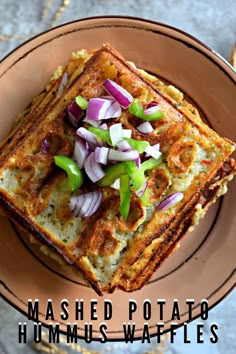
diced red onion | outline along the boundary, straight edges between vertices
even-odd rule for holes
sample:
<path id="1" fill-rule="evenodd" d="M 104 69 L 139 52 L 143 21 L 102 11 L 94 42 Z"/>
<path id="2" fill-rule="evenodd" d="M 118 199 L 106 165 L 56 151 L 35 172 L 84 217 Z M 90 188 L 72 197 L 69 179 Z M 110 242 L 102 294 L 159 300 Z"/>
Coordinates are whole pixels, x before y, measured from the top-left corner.
<path id="1" fill-rule="evenodd" d="M 74 147 L 74 152 L 73 157 L 77 164 L 80 169 L 82 169 L 84 165 L 85 160 L 87 157 L 89 153 L 87 146 L 86 148 L 86 143 L 81 139 L 78 137 L 77 136 Z"/>
<path id="2" fill-rule="evenodd" d="M 94 201 L 93 202 L 92 208 L 87 212 L 85 216 L 90 216 L 94 214 L 98 209 L 101 204 L 102 200 L 102 192 L 100 191 L 97 191 L 93 193 L 96 193 L 96 197 Z"/>
<path id="3" fill-rule="evenodd" d="M 122 124 L 120 123 L 115 124 L 111 125 L 109 129 L 111 141 L 113 146 L 116 146 L 124 137 L 123 133 Z"/>
<path id="4" fill-rule="evenodd" d="M 155 101 L 153 101 L 149 102 L 146 106 L 146 109 L 148 109 L 152 107 L 155 107 L 159 105 L 159 103 Z"/>
<path id="5" fill-rule="evenodd" d="M 147 188 L 147 182 L 146 179 L 143 185 L 139 190 L 135 191 L 136 195 L 141 198 L 145 192 Z"/>
<path id="6" fill-rule="evenodd" d="M 141 163 L 140 157 L 139 157 L 135 159 L 135 164 L 138 169 L 140 169 Z"/>
<path id="7" fill-rule="evenodd" d="M 94 203 L 96 200 L 96 193 L 92 193 L 92 195 L 86 196 L 85 196 L 84 200 L 83 205 L 80 210 L 80 215 L 81 213 L 84 217 L 89 216 L 90 216 L 90 210 L 94 207 Z"/>
<path id="8" fill-rule="evenodd" d="M 102 192 L 100 191 L 93 191 L 95 192 L 91 192 L 77 196 L 72 196 L 70 199 L 70 209 L 75 217 L 87 217 L 93 215 L 98 209 L 101 204 L 102 200 Z"/>
<path id="9" fill-rule="evenodd" d="M 100 128 L 104 130 L 108 130 L 108 125 L 106 123 L 102 123 L 100 126 Z"/>
<path id="10" fill-rule="evenodd" d="M 158 148 L 150 145 L 148 145 L 145 150 L 145 151 L 148 157 L 149 156 L 150 156 L 156 159 L 158 159 L 162 154 Z"/>
<path id="11" fill-rule="evenodd" d="M 123 136 L 126 138 L 131 138 L 132 132 L 130 129 L 123 129 Z"/>
<path id="12" fill-rule="evenodd" d="M 176 192 L 168 196 L 158 205 L 156 209 L 159 210 L 165 210 L 171 206 L 174 205 L 183 199 L 184 194 L 181 192 Z"/>
<path id="13" fill-rule="evenodd" d="M 77 129 L 76 134 L 85 140 L 89 143 L 91 143 L 95 145 L 95 146 L 100 145 L 102 145 L 102 142 L 96 137 L 97 136 L 85 128 L 83 127 L 81 127 Z"/>
<path id="14" fill-rule="evenodd" d="M 121 116 L 122 112 L 121 108 L 118 102 L 112 98 L 111 104 L 107 111 L 104 119 L 117 118 Z"/>
<path id="15" fill-rule="evenodd" d="M 109 94 L 124 108 L 126 108 L 130 105 L 133 100 L 133 96 L 126 90 L 115 82 L 113 80 L 107 79 L 103 84 L 104 87 Z"/>
<path id="16" fill-rule="evenodd" d="M 120 178 L 116 179 L 115 182 L 110 186 L 115 189 L 120 190 Z"/>
<path id="17" fill-rule="evenodd" d="M 84 203 L 85 197 L 85 195 L 81 195 L 79 196 L 72 196 L 70 199 L 70 205 L 69 205 L 71 212 L 72 210 L 73 216 L 79 216 L 80 209 L 81 209 Z"/>
<path id="18" fill-rule="evenodd" d="M 41 143 L 41 150 L 44 154 L 48 154 L 50 150 L 50 147 L 49 142 L 47 138 L 44 138 Z"/>
<path id="19" fill-rule="evenodd" d="M 94 144 L 90 142 L 86 141 L 85 140 L 86 148 L 90 151 L 94 151 L 95 149 L 98 145 L 99 144 Z"/>
<path id="20" fill-rule="evenodd" d="M 142 133 L 145 134 L 151 133 L 153 130 L 153 128 L 150 122 L 148 121 L 147 121 L 143 123 L 138 126 L 137 125 L 137 130 Z"/>
<path id="21" fill-rule="evenodd" d="M 79 107 L 75 101 L 72 101 L 70 105 L 68 107 L 68 113 L 70 122 L 76 127 L 77 127 L 83 115 L 83 110 Z"/>
<path id="22" fill-rule="evenodd" d="M 159 143 L 152 145 L 152 148 L 158 151 L 160 151 L 160 143 Z M 149 157 L 151 156 L 147 153 L 146 152 L 145 157 Z"/>
<path id="23" fill-rule="evenodd" d="M 66 72 L 65 71 L 63 75 L 57 91 L 57 96 L 60 96 L 62 93 L 64 89 L 68 82 L 69 76 L 68 78 L 68 73 Z"/>
<path id="24" fill-rule="evenodd" d="M 106 165 L 107 163 L 109 149 L 106 147 L 96 147 L 96 148 L 94 152 L 94 158 L 97 163 L 100 163 Z"/>
<path id="25" fill-rule="evenodd" d="M 153 148 L 159 151 L 160 149 L 160 143 L 159 143 L 152 145 Z"/>
<path id="26" fill-rule="evenodd" d="M 121 151 L 128 151 L 132 150 L 132 149 L 129 143 L 127 142 L 129 141 L 123 140 L 121 141 L 117 144 L 117 147 L 120 152 Z"/>
<path id="27" fill-rule="evenodd" d="M 144 112 L 145 115 L 150 115 L 155 113 L 159 111 L 160 109 L 159 105 L 155 105 L 157 106 L 153 106 L 145 109 Z"/>
<path id="28" fill-rule="evenodd" d="M 112 149 L 109 149 L 108 158 L 109 161 L 128 161 L 137 159 L 139 156 L 139 154 L 137 150 L 123 151 L 116 150 Z"/>
<path id="29" fill-rule="evenodd" d="M 94 156 L 94 152 L 91 152 L 89 156 L 86 159 L 84 164 L 84 168 L 86 172 L 86 173 L 91 180 L 94 183 L 101 179 L 105 174 L 100 164 L 96 162 Z"/>
<path id="30" fill-rule="evenodd" d="M 76 202 L 77 200 L 77 196 L 74 196 L 70 198 L 70 201 L 69 206 L 71 211 L 74 212 L 77 204 Z"/>
<path id="31" fill-rule="evenodd" d="M 100 122 L 98 121 L 92 120 L 85 118 L 83 121 L 83 123 L 87 123 L 92 126 L 95 127 L 99 127 L 100 126 Z"/>
<path id="32" fill-rule="evenodd" d="M 121 113 L 121 108 L 114 99 L 110 98 L 92 98 L 89 100 L 87 109 L 86 114 L 86 119 L 93 120 L 99 120 L 104 119 L 115 118 L 120 117 Z"/>
<path id="33" fill-rule="evenodd" d="M 110 106 L 111 105 L 110 101 L 102 98 L 93 98 L 89 100 L 87 109 L 86 114 L 86 119 L 93 120 L 99 120 L 104 118 L 106 112 Z"/>

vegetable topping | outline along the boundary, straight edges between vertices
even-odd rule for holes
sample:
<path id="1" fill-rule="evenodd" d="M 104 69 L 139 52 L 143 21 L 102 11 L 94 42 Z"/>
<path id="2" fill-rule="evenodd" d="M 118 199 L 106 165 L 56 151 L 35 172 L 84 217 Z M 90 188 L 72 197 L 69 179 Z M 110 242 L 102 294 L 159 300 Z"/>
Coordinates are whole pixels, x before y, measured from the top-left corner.
<path id="1" fill-rule="evenodd" d="M 154 121 L 159 119 L 163 117 L 164 116 L 162 112 L 159 110 L 159 106 L 157 103 L 156 106 L 152 106 L 144 110 L 144 108 L 140 101 L 136 98 L 135 98 L 129 106 L 129 109 L 130 113 L 131 113 L 138 118 L 148 121 Z"/>
<path id="2" fill-rule="evenodd" d="M 74 216 L 85 217 L 91 216 L 92 215 L 96 212 L 101 204 L 102 199 L 102 195 L 101 191 L 94 191 L 96 192 L 91 192 L 77 196 L 72 196 L 70 200 L 70 204 L 69 206 Z"/>
<path id="3" fill-rule="evenodd" d="M 163 114 L 157 102 L 153 101 L 144 107 L 140 101 L 115 82 L 109 79 L 102 83 L 109 96 L 92 98 L 88 101 L 79 95 L 69 104 L 68 113 L 70 122 L 77 128 L 74 148 L 73 159 L 65 156 L 54 156 L 55 164 L 63 169 L 68 174 L 62 188 L 74 193 L 84 183 L 82 168 L 91 181 L 101 187 L 110 186 L 120 191 L 120 205 L 119 209 L 122 219 L 126 220 L 129 214 L 131 193 L 131 187 L 146 206 L 150 204 L 149 198 L 148 179 L 145 172 L 154 168 L 162 162 L 159 144 L 151 146 L 149 142 L 144 140 L 138 140 L 131 138 L 132 130 L 122 128 L 122 123 L 109 124 L 109 128 L 103 120 L 121 117 L 122 109 L 128 109 L 130 113 L 145 121 L 136 127 L 141 134 L 149 134 L 154 130 L 150 122 L 162 118 Z M 70 196 L 70 209 L 74 216 L 85 217 L 93 215 L 98 209 L 102 200 L 102 192 L 100 189 L 94 192 Z M 183 193 L 174 193 L 167 197 L 157 206 L 157 210 L 163 210 L 183 199 Z M 41 148 L 46 154 L 47 144 L 43 140 Z M 81 121 L 89 127 L 77 127 Z"/>
<path id="4" fill-rule="evenodd" d="M 122 217 L 124 221 L 127 219 L 129 213 L 130 205 L 130 179 L 128 175 L 124 175 L 120 177 L 120 207 L 119 209 Z"/>
<path id="5" fill-rule="evenodd" d="M 133 96 L 127 91 L 122 87 L 115 82 L 111 80 L 107 79 L 103 84 L 104 87 L 109 94 L 119 103 L 121 107 L 126 108 L 128 107 L 133 100 Z"/>
<path id="6" fill-rule="evenodd" d="M 176 192 L 168 196 L 157 206 L 157 210 L 164 210 L 168 208 L 173 205 L 174 205 L 183 199 L 183 195 L 184 196 L 182 192 Z"/>
<path id="7" fill-rule="evenodd" d="M 80 188 L 83 183 L 84 179 L 82 172 L 75 161 L 74 161 L 70 158 L 66 156 L 55 156 L 54 159 L 56 165 L 64 170 L 67 174 L 67 178 L 62 185 L 63 189 L 69 190 L 69 191 L 73 192 L 79 188 Z"/>
<path id="8" fill-rule="evenodd" d="M 121 113 L 122 113 L 120 105 L 112 98 L 110 97 L 106 97 L 102 98 L 93 98 L 89 100 L 87 109 L 86 114 L 86 118 L 90 120 L 99 120 L 120 117 Z"/>

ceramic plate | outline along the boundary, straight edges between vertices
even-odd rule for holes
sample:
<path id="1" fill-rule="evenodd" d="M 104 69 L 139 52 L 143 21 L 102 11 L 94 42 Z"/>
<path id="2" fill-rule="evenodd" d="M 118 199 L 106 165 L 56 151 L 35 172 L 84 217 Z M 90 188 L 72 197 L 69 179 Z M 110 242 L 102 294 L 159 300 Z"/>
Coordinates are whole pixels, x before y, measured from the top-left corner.
<path id="1" fill-rule="evenodd" d="M 53 299 L 55 322 L 59 322 L 61 331 L 66 332 L 66 322 L 75 322 L 75 299 L 84 299 L 84 322 L 90 322 L 90 307 L 91 299 L 96 299 L 98 321 L 93 321 L 93 335 L 96 340 L 99 336 L 99 324 L 104 321 L 104 299 L 112 299 L 113 309 L 112 319 L 107 321 L 107 335 L 109 340 L 122 340 L 123 336 L 122 323 L 128 321 L 128 307 L 129 299 L 136 300 L 138 308 L 133 318 L 136 324 L 136 338 L 141 337 L 143 328 L 143 301 L 148 298 L 152 304 L 152 314 L 148 322 L 151 335 L 155 335 L 156 323 L 159 319 L 159 308 L 156 303 L 157 299 L 166 299 L 164 314 L 165 330 L 169 330 L 173 300 L 178 298 L 181 317 L 179 325 L 189 319 L 186 299 L 194 299 L 193 318 L 200 314 L 200 300 L 207 299 L 210 307 L 216 304 L 233 288 L 235 281 L 235 234 L 236 220 L 235 205 L 236 181 L 230 183 L 229 192 L 210 208 L 206 216 L 193 232 L 184 237 L 177 252 L 166 261 L 144 288 L 131 294 L 117 291 L 100 299 L 83 281 L 64 271 L 54 262 L 45 257 L 3 216 L 0 220 L 0 289 L 3 297 L 20 311 L 27 314 L 27 299 L 39 299 L 40 307 L 40 321 L 47 325 L 49 321 L 45 320 L 46 306 L 48 299 Z M 56 67 L 67 62 L 71 52 L 81 48 L 92 49 L 100 47 L 104 42 L 108 42 L 124 55 L 126 59 L 134 61 L 138 66 L 170 82 L 184 92 L 192 100 L 208 123 L 221 135 L 236 141 L 236 96 L 235 73 L 231 66 L 205 45 L 187 34 L 165 25 L 139 19 L 115 17 L 102 17 L 82 20 L 70 23 L 41 34 L 21 46 L 4 59 L 0 66 L 0 108 L 1 116 L 0 135 L 1 139 L 9 133 L 13 121 L 18 113 L 23 110 L 36 94 L 43 90 L 50 76 Z M 70 314 L 68 321 L 63 321 L 60 317 L 62 299 L 68 299 Z M 78 321 L 78 336 L 84 337 L 83 323 Z"/>

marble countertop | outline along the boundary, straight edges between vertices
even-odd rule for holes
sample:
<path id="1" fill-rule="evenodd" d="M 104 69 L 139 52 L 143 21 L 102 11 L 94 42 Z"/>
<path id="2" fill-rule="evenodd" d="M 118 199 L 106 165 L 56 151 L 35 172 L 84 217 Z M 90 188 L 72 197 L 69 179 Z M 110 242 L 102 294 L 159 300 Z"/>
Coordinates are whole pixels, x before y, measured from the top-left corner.
<path id="1" fill-rule="evenodd" d="M 233 45 L 236 39 L 236 25 L 235 21 L 236 5 L 235 0 L 222 1 L 210 0 L 191 1 L 187 0 L 127 0 L 123 2 L 119 0 L 63 0 L 20 0 L 0 0 L 0 59 L 28 38 L 49 28 L 66 22 L 81 18 L 102 15 L 125 15 L 141 17 L 169 24 L 190 33 L 204 42 L 228 60 Z M 220 303 L 210 311 L 209 317 L 204 326 L 207 333 L 208 324 L 215 322 L 219 325 L 218 335 L 219 339 L 217 344 L 213 344 L 208 340 L 203 344 L 196 344 L 196 320 L 189 325 L 189 336 L 193 339 L 192 343 L 183 344 L 183 329 L 179 328 L 176 343 L 171 345 L 168 336 L 163 337 L 163 342 L 157 346 L 154 338 L 150 344 L 141 344 L 137 342 L 130 345 L 119 343 L 112 347 L 110 343 L 102 346 L 97 344 L 90 345 L 87 353 L 94 351 L 101 353 L 143 353 L 190 354 L 198 353 L 213 354 L 231 354 L 236 353 L 236 337 L 234 320 L 236 315 L 236 291 L 234 290 Z M 23 345 L 17 344 L 16 323 L 25 321 L 25 317 L 0 298 L 0 354 L 21 354 L 36 353 L 31 341 Z M 85 352 L 85 342 L 79 341 L 76 350 L 62 344 L 60 353 L 72 353 Z"/>

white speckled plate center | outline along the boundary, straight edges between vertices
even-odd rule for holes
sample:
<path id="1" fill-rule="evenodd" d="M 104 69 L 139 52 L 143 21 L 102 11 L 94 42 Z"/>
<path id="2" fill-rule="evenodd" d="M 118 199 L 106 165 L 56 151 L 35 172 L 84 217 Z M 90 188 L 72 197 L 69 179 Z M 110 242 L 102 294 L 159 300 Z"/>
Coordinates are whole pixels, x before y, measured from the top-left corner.
<path id="1" fill-rule="evenodd" d="M 186 235 L 181 242 L 181 246 L 153 276 L 149 283 L 140 290 L 133 293 L 116 292 L 100 299 L 85 282 L 62 270 L 59 265 L 45 257 L 19 233 L 6 218 L 0 217 L 0 241 L 2 246 L 0 250 L 0 290 L 3 297 L 23 313 L 27 313 L 27 299 L 40 299 L 40 321 L 47 325 L 49 321 L 45 321 L 45 312 L 48 299 L 53 299 L 55 314 L 55 322 L 59 322 L 61 331 L 66 332 L 66 323 L 60 317 L 62 299 L 68 299 L 70 314 L 68 322 L 75 322 L 74 304 L 76 299 L 84 299 L 84 322 L 90 322 L 90 299 L 98 299 L 97 311 L 98 319 L 93 321 L 93 339 L 99 339 L 99 324 L 104 321 L 104 299 L 111 299 L 113 307 L 112 319 L 106 321 L 108 340 L 123 340 L 122 324 L 129 321 L 128 314 L 129 299 L 137 300 L 138 308 L 133 318 L 136 324 L 135 338 L 141 337 L 144 320 L 143 315 L 143 301 L 148 298 L 152 304 L 152 315 L 149 321 L 150 335 L 156 335 L 156 324 L 159 320 L 159 308 L 156 304 L 157 299 L 167 299 L 164 311 L 165 330 L 169 330 L 173 299 L 179 299 L 181 318 L 179 325 L 189 319 L 185 301 L 190 298 L 195 300 L 193 314 L 194 318 L 200 314 L 199 304 L 202 299 L 207 299 L 211 307 L 223 298 L 235 285 L 235 230 L 236 222 L 235 203 L 236 183 L 231 181 L 228 193 L 212 206 L 205 217 L 192 233 Z M 0 139 L 4 138 L 10 130 L 13 121 L 18 113 L 25 108 L 32 98 L 44 88 L 52 72 L 58 65 L 66 63 L 71 52 L 81 48 L 92 49 L 100 47 L 104 42 L 108 42 L 122 53 L 124 57 L 135 62 L 139 67 L 156 74 L 177 86 L 191 98 L 203 113 L 209 124 L 221 135 L 235 141 L 236 121 L 236 96 L 235 73 L 231 67 L 212 51 L 200 42 L 180 31 L 164 25 L 132 18 L 108 17 L 88 19 L 67 24 L 45 33 L 24 44 L 2 61 L 0 65 L 0 123 Z M 78 321 L 78 335 L 84 338 L 83 321 Z"/>

